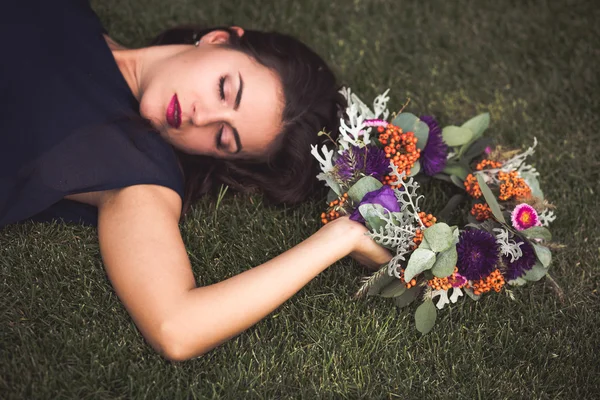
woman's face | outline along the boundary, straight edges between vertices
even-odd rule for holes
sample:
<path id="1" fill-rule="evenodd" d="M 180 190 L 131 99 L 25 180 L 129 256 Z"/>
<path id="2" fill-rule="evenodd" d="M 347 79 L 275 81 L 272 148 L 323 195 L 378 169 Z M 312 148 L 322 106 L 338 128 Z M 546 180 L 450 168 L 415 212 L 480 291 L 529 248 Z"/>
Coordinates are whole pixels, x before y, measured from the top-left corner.
<path id="1" fill-rule="evenodd" d="M 199 46 L 178 46 L 170 48 L 166 57 L 161 57 L 141 74 L 140 91 L 140 113 L 175 147 L 186 153 L 204 155 L 220 158 L 259 158 L 267 153 L 267 149 L 275 140 L 282 127 L 283 92 L 280 80 L 276 74 L 244 53 L 217 45 L 228 40 L 228 32 L 214 31 L 203 37 Z"/>

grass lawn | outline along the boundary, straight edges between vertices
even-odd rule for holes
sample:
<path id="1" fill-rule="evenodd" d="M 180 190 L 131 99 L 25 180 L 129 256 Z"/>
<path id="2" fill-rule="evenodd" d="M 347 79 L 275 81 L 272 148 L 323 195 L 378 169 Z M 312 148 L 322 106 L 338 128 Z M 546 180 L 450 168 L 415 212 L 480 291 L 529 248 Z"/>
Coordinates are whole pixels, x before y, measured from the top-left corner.
<path id="1" fill-rule="evenodd" d="M 337 71 L 341 79 L 366 101 L 391 86 L 391 105 L 400 105 L 410 96 L 409 112 L 435 114 L 443 124 L 458 124 L 480 112 L 489 111 L 493 121 L 487 135 L 508 146 L 528 146 L 536 136 L 541 143 L 533 159 L 547 197 L 558 206 L 558 217 L 551 228 L 556 240 L 567 247 L 555 253 L 551 273 L 566 295 L 561 303 L 546 281 L 513 290 L 515 300 L 503 295 L 488 295 L 480 302 L 464 301 L 443 310 L 432 333 L 422 337 L 414 328 L 413 309 L 397 310 L 385 299 L 352 300 L 364 270 L 348 259 L 334 265 L 258 325 L 199 359 L 177 364 L 166 362 L 146 344 L 113 291 L 101 264 L 95 230 L 76 226 L 29 224 L 0 230 L 0 398 L 52 399 L 57 398 L 334 398 L 585 399 L 600 397 L 600 292 L 600 225 L 598 192 L 600 188 L 600 106 L 598 65 L 600 61 L 600 8 L 591 1 L 479 1 L 305 0 L 299 1 L 263 0 L 146 0 L 96 0 L 91 2 L 114 39 L 136 47 L 164 28 L 180 23 L 237 24 L 248 28 L 281 30 L 298 36 L 319 51 Z M 205 285 L 219 281 L 266 261 L 318 230 L 322 202 L 309 202 L 295 209 L 274 209 L 264 206 L 260 197 L 228 196 L 218 207 L 212 199 L 203 200 L 181 227 L 198 283 Z M 426 206 L 438 210 L 444 198 L 431 188 Z"/>

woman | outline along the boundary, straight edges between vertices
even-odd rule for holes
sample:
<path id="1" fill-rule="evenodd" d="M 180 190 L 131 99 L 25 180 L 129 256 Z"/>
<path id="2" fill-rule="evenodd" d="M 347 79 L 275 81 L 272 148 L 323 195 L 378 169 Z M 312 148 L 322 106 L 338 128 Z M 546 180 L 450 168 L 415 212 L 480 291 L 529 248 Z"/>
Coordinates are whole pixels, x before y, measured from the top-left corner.
<path id="1" fill-rule="evenodd" d="M 5 51 L 12 58 L 0 67 L 0 86 L 8 104 L 0 112 L 2 143 L 0 162 L 0 226 L 19 221 L 55 219 L 97 223 L 100 249 L 109 279 L 143 335 L 156 350 L 171 360 L 183 360 L 202 354 L 262 319 L 332 263 L 351 253 L 364 264 L 377 265 L 388 260 L 389 254 L 366 237 L 362 226 L 344 218 L 328 224 L 300 244 L 268 262 L 222 282 L 197 288 L 178 226 L 182 211 L 219 181 L 240 189 L 259 189 L 276 201 L 297 201 L 306 195 L 312 183 L 314 168 L 308 168 L 310 143 L 316 141 L 316 132 L 323 127 L 334 128 L 337 99 L 335 79 L 323 61 L 307 47 L 284 35 L 247 32 L 237 27 L 202 32 L 183 28 L 160 35 L 153 47 L 126 50 L 108 38 L 87 2 L 64 0 L 59 2 L 15 2 L 0 16 L 0 35 Z M 344 243 L 335 240 L 343 234 Z"/>

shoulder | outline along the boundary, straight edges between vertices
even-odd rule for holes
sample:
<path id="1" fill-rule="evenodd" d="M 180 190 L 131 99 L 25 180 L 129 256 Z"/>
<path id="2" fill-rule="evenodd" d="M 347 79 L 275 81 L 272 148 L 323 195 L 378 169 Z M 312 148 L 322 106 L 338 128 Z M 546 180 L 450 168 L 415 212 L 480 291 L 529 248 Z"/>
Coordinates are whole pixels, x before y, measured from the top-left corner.
<path id="1" fill-rule="evenodd" d="M 99 216 L 99 226 L 102 222 L 111 224 L 115 219 L 124 222 L 143 222 L 149 217 L 153 220 L 159 219 L 163 221 L 167 220 L 177 223 L 181 217 L 182 201 L 181 196 L 173 189 L 163 186 L 148 184 L 140 184 L 126 187 L 119 189 L 104 191 L 98 198 L 97 204 Z"/>

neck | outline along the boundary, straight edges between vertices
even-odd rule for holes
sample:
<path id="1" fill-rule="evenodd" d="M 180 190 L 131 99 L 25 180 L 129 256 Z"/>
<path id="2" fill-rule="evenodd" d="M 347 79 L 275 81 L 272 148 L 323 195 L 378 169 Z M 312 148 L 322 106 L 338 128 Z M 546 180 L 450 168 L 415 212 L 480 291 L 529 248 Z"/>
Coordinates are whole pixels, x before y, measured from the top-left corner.
<path id="1" fill-rule="evenodd" d="M 123 76 L 135 98 L 139 101 L 141 97 L 140 82 L 142 67 L 144 63 L 143 60 L 143 49 L 113 49 L 112 52 L 116 62 Z"/>

